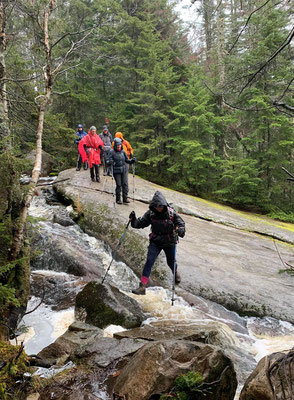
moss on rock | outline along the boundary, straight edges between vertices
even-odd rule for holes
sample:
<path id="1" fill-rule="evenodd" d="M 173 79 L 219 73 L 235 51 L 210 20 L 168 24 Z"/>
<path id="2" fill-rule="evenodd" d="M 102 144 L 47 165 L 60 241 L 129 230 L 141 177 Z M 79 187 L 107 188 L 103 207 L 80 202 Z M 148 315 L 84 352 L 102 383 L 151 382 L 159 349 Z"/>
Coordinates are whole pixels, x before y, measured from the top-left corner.
<path id="1" fill-rule="evenodd" d="M 82 291 L 77 294 L 75 308 L 76 319 L 98 327 L 102 329 L 112 324 L 116 325 L 120 325 L 126 328 L 136 327 L 140 325 L 144 318 L 144 315 L 139 305 L 135 300 L 125 295 L 116 288 L 106 284 L 103 285 L 93 281 L 88 283 Z"/>

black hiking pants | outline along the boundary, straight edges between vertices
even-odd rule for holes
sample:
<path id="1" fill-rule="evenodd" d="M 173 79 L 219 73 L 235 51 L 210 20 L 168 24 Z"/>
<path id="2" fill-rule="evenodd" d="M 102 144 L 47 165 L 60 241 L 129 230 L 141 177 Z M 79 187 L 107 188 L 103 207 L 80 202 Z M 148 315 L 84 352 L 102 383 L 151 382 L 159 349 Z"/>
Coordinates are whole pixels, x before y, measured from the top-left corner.
<path id="1" fill-rule="evenodd" d="M 175 267 L 175 271 L 177 268 L 177 264 L 175 264 L 175 254 L 176 246 L 175 244 L 168 246 L 159 246 L 154 243 L 151 241 L 148 248 L 147 258 L 143 271 L 142 276 L 149 278 L 152 270 L 152 268 L 158 256 L 162 250 L 165 252 L 167 263 L 173 274 Z"/>
<path id="2" fill-rule="evenodd" d="M 119 201 L 121 198 L 121 191 L 123 195 L 123 200 L 126 200 L 128 196 L 128 175 L 126 171 L 122 172 L 124 173 L 114 173 L 114 177 L 116 184 L 116 201 Z"/>
<path id="3" fill-rule="evenodd" d="M 100 179 L 99 174 L 99 166 L 101 165 L 97 164 L 99 165 L 95 164 L 92 164 L 92 167 L 90 169 L 90 175 L 92 180 L 94 180 L 95 179 L 95 175 L 96 175 L 96 180 L 98 181 Z M 95 170 L 95 174 L 94 173 Z"/>

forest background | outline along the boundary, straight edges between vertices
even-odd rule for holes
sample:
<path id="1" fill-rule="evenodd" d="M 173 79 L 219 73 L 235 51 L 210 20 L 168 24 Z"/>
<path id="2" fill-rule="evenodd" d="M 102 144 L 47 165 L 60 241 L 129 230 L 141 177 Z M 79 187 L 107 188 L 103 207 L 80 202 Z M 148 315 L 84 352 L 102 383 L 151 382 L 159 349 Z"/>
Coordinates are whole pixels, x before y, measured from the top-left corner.
<path id="1" fill-rule="evenodd" d="M 93 124 L 100 132 L 108 117 L 110 132 L 121 131 L 133 146 L 136 159 L 136 173 L 151 181 L 183 192 L 294 222 L 292 183 L 287 181 L 283 167 L 293 172 L 294 129 L 293 66 L 293 2 L 286 0 L 191 0 L 191 12 L 195 13 L 197 42 L 191 41 L 191 30 L 183 24 L 174 10 L 175 2 L 159 0 L 14 0 L 0 2 L 0 167 L 1 183 L 0 220 L 1 260 L 0 281 L 0 304 L 22 304 L 28 293 L 22 282 L 28 282 L 26 265 L 29 259 L 23 234 L 29 206 L 40 171 L 40 149 L 46 150 L 55 159 L 55 172 L 75 166 L 77 153 L 74 138 L 77 124 L 82 123 L 87 130 Z M 37 155 L 31 185 L 21 187 L 19 179 L 26 167 L 25 155 L 37 147 Z"/>

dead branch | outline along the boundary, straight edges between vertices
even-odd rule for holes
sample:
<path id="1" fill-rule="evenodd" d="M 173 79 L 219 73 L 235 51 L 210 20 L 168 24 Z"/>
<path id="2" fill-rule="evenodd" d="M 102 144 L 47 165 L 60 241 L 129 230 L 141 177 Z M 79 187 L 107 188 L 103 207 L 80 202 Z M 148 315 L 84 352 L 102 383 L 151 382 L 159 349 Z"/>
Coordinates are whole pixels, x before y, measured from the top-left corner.
<path id="1" fill-rule="evenodd" d="M 44 301 L 46 290 L 45 292 L 45 288 L 44 277 L 43 280 L 43 291 L 41 299 L 38 305 L 36 306 L 31 310 L 25 313 L 24 314 L 23 316 L 30 314 L 37 310 L 39 307 Z"/>
<path id="2" fill-rule="evenodd" d="M 265 3 L 258 8 L 251 12 L 246 21 L 244 26 L 243 26 L 236 39 L 232 46 L 228 52 L 229 53 L 230 53 L 238 41 L 241 35 L 248 25 L 249 22 L 253 14 L 255 13 L 265 6 L 271 0 L 267 0 Z"/>
<path id="3" fill-rule="evenodd" d="M 262 66 L 253 74 L 246 84 L 241 90 L 239 94 L 239 96 L 241 95 L 243 91 L 247 88 L 254 79 L 265 67 L 267 65 L 287 46 L 289 45 L 292 40 L 294 36 L 294 28 L 293 26 L 289 34 L 282 44 Z"/>
<path id="4" fill-rule="evenodd" d="M 15 340 L 17 346 L 17 340 L 14 330 L 10 327 L 6 323 L 0 322 L 0 326 L 1 325 L 7 328 L 7 329 L 10 333 L 11 334 L 13 335 L 13 339 Z M 1 371 L 1 367 L 0 369 Z"/>
<path id="5" fill-rule="evenodd" d="M 285 268 L 287 269 L 287 266 L 289 266 L 291 270 L 292 268 L 294 271 L 294 267 L 290 264 L 286 262 L 283 261 L 285 260 L 283 260 L 276 244 L 276 242 L 274 238 L 273 240 L 274 244 L 280 260 Z"/>
<path id="6" fill-rule="evenodd" d="M 95 24 L 94 26 L 87 28 L 81 31 L 72 32 L 68 32 L 63 35 L 55 42 L 51 45 L 51 52 L 53 48 L 64 39 L 69 36 L 74 36 L 80 34 L 82 34 L 87 31 L 92 30 L 97 26 Z"/>
<path id="7" fill-rule="evenodd" d="M 92 28 L 89 32 L 78 41 L 76 42 L 72 42 L 70 49 L 68 50 L 62 59 L 53 71 L 52 73 L 53 77 L 60 69 L 65 63 L 68 59 L 68 58 L 74 51 L 78 49 L 79 45 L 80 47 L 86 39 L 86 38 L 92 34 L 93 30 Z"/>

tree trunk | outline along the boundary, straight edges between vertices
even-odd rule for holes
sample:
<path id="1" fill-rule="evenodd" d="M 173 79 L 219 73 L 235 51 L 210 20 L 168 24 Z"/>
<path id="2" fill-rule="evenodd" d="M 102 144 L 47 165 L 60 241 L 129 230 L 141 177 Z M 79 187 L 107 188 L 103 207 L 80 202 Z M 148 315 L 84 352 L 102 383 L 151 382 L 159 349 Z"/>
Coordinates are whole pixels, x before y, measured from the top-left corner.
<path id="1" fill-rule="evenodd" d="M 2 0 L 0 3 L 0 94 L 1 98 L 0 105 L 0 153 L 10 148 L 10 131 L 8 113 L 7 99 L 6 84 L 6 65 L 5 61 L 6 39 L 5 30 L 6 20 L 5 9 L 5 5 Z"/>
<path id="2" fill-rule="evenodd" d="M 32 176 L 28 191 L 24 198 L 22 203 L 19 217 L 15 228 L 12 245 L 10 253 L 10 259 L 15 260 L 18 258 L 24 241 L 24 233 L 29 207 L 35 193 L 36 187 L 40 174 L 42 163 L 42 137 L 43 133 L 45 112 L 51 96 L 53 83 L 51 53 L 49 40 L 48 21 L 54 6 L 54 0 L 49 1 L 48 8 L 44 14 L 43 26 L 44 40 L 44 48 L 47 62 L 43 70 L 44 71 L 43 75 L 45 83 L 45 95 L 39 96 L 34 100 L 39 111 L 38 118 L 38 122 L 36 142 L 36 154 L 35 163 L 32 172 Z M 41 104 L 38 106 L 37 99 L 41 98 Z"/>

